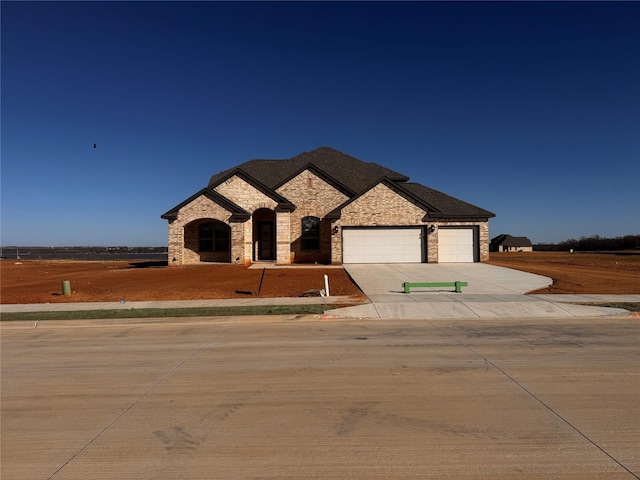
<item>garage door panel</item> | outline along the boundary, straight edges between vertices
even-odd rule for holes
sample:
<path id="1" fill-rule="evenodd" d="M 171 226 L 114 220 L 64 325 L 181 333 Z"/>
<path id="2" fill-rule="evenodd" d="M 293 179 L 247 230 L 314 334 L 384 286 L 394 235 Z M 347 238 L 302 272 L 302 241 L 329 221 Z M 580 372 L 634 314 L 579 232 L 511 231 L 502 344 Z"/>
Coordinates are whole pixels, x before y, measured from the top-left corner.
<path id="1" fill-rule="evenodd" d="M 473 229 L 469 228 L 452 229 L 446 228 L 440 228 L 438 234 L 438 261 L 441 263 L 452 263 L 475 262 L 474 254 L 475 250 L 474 237 L 474 233 Z"/>
<path id="2" fill-rule="evenodd" d="M 344 228 L 343 233 L 343 263 L 420 263 L 422 259 L 422 237 L 420 228 Z"/>

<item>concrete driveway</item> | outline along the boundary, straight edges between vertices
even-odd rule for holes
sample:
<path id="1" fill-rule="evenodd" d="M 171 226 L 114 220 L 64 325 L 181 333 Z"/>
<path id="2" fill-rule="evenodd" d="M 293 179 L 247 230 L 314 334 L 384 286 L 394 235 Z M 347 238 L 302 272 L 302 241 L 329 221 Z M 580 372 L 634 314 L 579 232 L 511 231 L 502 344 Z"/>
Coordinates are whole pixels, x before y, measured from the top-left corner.
<path id="1" fill-rule="evenodd" d="M 446 264 L 345 264 L 344 268 L 370 300 L 371 304 L 335 310 L 328 313 L 342 317 L 369 318 L 410 318 L 414 319 L 459 318 L 571 317 L 604 316 L 627 314 L 626 310 L 570 304 L 550 301 L 547 296 L 543 297 L 523 295 L 527 292 L 542 288 L 552 284 L 551 278 L 496 266 L 479 263 L 450 263 Z M 402 282 L 450 282 L 455 281 L 467 282 L 468 286 L 462 288 L 462 293 L 455 293 L 453 288 L 425 288 L 413 290 L 410 294 L 403 293 Z"/>

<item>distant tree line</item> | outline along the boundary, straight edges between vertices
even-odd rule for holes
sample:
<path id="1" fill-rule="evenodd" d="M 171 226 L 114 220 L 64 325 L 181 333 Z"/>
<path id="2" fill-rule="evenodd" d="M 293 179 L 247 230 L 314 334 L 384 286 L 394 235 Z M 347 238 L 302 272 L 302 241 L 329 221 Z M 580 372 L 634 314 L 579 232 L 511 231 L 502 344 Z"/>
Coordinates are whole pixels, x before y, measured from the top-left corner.
<path id="1" fill-rule="evenodd" d="M 167 246 L 157 247 L 152 247 L 144 246 L 140 247 L 118 246 L 53 246 L 49 247 L 37 246 L 2 246 L 2 250 L 6 250 L 35 251 L 62 252 L 74 252 L 97 253 L 167 253 Z"/>
<path id="2" fill-rule="evenodd" d="M 567 251 L 572 249 L 576 251 L 608 251 L 629 250 L 640 249 L 640 235 L 628 235 L 620 237 L 610 238 L 602 237 L 598 235 L 588 237 L 582 237 L 579 239 L 569 239 L 556 244 L 538 244 L 534 246 L 534 250 L 539 251 Z"/>
<path id="3" fill-rule="evenodd" d="M 77 246 L 57 247 L 3 246 L 0 249 L 0 258 L 7 259 L 18 259 L 22 260 L 37 259 L 66 259 L 89 260 L 97 260 L 104 259 L 108 260 L 138 258 L 166 258 L 167 252 L 167 247 L 139 247 L 117 246 Z"/>

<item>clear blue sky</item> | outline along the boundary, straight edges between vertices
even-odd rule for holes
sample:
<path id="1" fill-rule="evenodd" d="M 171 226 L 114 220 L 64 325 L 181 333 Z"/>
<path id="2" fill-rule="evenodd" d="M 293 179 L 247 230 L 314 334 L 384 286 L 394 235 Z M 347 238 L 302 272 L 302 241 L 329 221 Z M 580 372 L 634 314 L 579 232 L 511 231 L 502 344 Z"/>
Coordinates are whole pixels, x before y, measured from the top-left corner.
<path id="1" fill-rule="evenodd" d="M 503 233 L 529 236 L 533 242 L 553 242 L 590 235 L 615 236 L 640 233 L 640 3 L 508 2 L 424 3 L 6 2 L 0 3 L 2 12 L 2 165 L 2 245 L 166 245 L 166 222 L 159 216 L 206 185 L 210 175 L 253 158 L 285 158 L 326 145 L 365 160 L 392 168 L 419 182 L 496 213 L 490 224 L 490 237 Z"/>

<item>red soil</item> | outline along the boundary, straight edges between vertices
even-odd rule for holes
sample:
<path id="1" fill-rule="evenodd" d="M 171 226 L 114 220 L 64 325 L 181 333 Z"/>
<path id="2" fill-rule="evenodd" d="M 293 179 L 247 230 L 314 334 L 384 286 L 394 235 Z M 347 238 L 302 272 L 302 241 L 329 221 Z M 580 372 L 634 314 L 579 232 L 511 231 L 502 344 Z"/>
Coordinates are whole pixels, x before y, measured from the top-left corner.
<path id="1" fill-rule="evenodd" d="M 101 302 L 130 301 L 181 300 L 235 298 L 253 298 L 257 296 L 263 271 L 242 266 L 214 264 L 172 267 L 155 267 L 153 262 L 106 261 L 98 262 L 35 260 L 26 261 L 2 260 L 0 264 L 0 304 L 27 303 Z M 640 255 L 591 254 L 560 252 L 511 253 L 492 253 L 489 263 L 548 276 L 555 280 L 552 286 L 536 293 L 640 294 Z M 366 298 L 342 268 L 305 267 L 301 268 L 266 269 L 259 297 L 296 297 L 309 290 L 324 289 L 324 274 L 329 275 L 330 295 L 351 297 L 353 303 L 363 302 Z M 62 280 L 71 281 L 72 295 L 62 296 Z"/>
<path id="2" fill-rule="evenodd" d="M 98 262 L 35 260 L 17 262 L 13 260 L 1 260 L 0 304 L 85 302 L 112 302 L 121 300 L 132 301 L 256 298 L 261 282 L 263 269 L 250 269 L 244 266 L 214 264 L 172 267 L 155 267 L 153 262 L 106 261 Z M 309 290 L 319 290 L 324 288 L 324 274 L 328 275 L 331 296 L 351 296 L 354 303 L 363 302 L 366 298 L 342 268 L 306 267 L 305 268 L 265 269 L 259 297 L 297 297 Z M 62 296 L 62 283 L 65 279 L 71 282 L 72 295 Z"/>
<path id="3" fill-rule="evenodd" d="M 547 276 L 553 278 L 554 282 L 549 288 L 542 289 L 534 293 L 569 294 L 640 294 L 640 255 L 608 253 L 604 254 L 557 252 L 504 252 L 502 253 L 491 253 L 488 263 Z"/>

